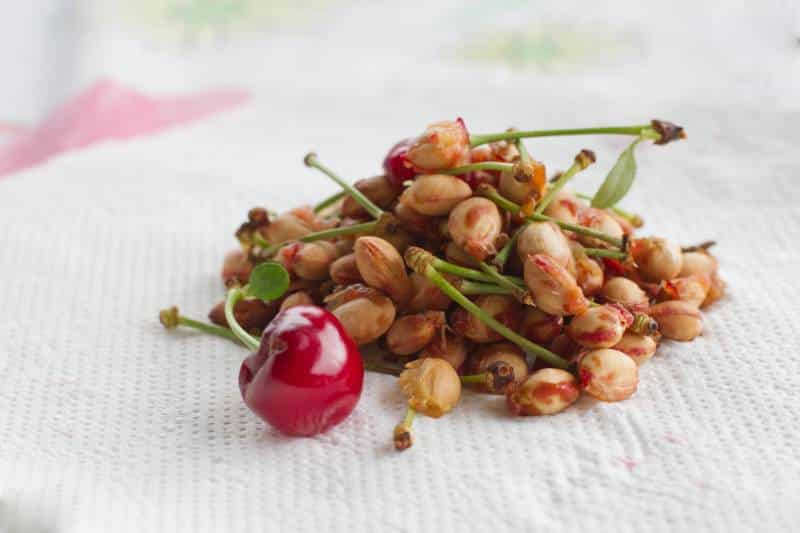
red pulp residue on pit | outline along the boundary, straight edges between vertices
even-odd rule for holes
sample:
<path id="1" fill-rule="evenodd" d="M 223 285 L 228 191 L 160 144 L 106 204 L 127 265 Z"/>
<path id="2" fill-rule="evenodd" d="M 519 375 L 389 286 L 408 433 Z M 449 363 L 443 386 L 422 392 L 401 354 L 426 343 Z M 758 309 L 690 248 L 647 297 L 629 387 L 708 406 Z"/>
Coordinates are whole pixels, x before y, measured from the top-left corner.
<path id="1" fill-rule="evenodd" d="M 541 383 L 534 389 L 533 394 L 537 401 L 544 404 L 549 404 L 553 402 L 556 397 L 560 397 L 563 402 L 568 404 L 573 402 L 579 394 L 578 390 L 573 383 L 565 382 L 561 383 Z"/>
<path id="2" fill-rule="evenodd" d="M 579 334 L 579 339 L 585 343 L 590 343 L 594 344 L 606 342 L 616 338 L 617 337 L 617 333 L 613 327 L 609 327 L 605 328 L 601 328 L 594 331 Z"/>
<path id="3" fill-rule="evenodd" d="M 593 374 L 588 370 L 584 368 L 579 369 L 580 379 L 580 383 L 583 388 L 587 387 L 593 378 Z"/>
<path id="4" fill-rule="evenodd" d="M 603 258 L 603 263 L 605 267 L 607 275 L 616 276 L 624 276 L 626 271 L 624 265 L 619 261 L 615 259 L 609 258 Z"/>
<path id="5" fill-rule="evenodd" d="M 627 309 L 619 303 L 610 303 L 605 305 L 609 306 L 607 307 L 614 309 L 619 315 L 626 328 L 630 327 L 634 321 L 634 315 Z"/>

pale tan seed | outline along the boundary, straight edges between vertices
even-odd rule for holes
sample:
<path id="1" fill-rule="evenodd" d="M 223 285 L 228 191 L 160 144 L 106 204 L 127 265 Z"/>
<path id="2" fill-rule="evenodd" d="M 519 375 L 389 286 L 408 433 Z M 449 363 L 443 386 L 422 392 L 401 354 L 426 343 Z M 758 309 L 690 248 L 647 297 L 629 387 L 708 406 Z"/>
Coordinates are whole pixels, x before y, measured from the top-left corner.
<path id="1" fill-rule="evenodd" d="M 457 404 L 460 398 L 461 390 L 461 381 L 457 373 L 447 361 L 437 358 L 425 358 L 413 361 L 407 364 L 398 381 L 401 388 L 408 398 L 408 405 L 418 412 L 434 418 L 440 417 L 452 410 Z"/>
<path id="2" fill-rule="evenodd" d="M 448 229 L 454 243 L 465 251 L 472 257 L 480 261 L 484 260 L 488 256 L 497 252 L 495 244 L 502 230 L 503 222 L 498 209 L 496 205 L 488 199 L 480 197 L 473 197 L 459 203 L 450 213 L 448 220 Z"/>
<path id="3" fill-rule="evenodd" d="M 380 238 L 371 236 L 366 236 L 357 239 L 354 249 L 356 263 L 360 274 L 367 284 L 386 293 L 396 302 L 401 305 L 405 304 L 411 296 L 412 286 L 407 274 L 404 261 L 397 249 L 388 242 Z"/>
<path id="4" fill-rule="evenodd" d="M 702 333 L 703 323 L 701 312 L 693 305 L 689 303 L 677 300 L 672 300 L 659 303 L 651 307 L 648 314 L 658 322 L 660 332 L 667 338 L 682 341 L 689 341 L 695 338 Z"/>
<path id="5" fill-rule="evenodd" d="M 622 352 L 612 349 L 601 349 L 591 351 L 582 357 L 578 366 L 582 386 L 587 393 L 600 400 L 610 402 L 624 400 L 633 395 L 637 389 L 639 380 L 638 373 L 638 366 L 634 360 Z"/>
<path id="6" fill-rule="evenodd" d="M 443 311 L 429 311 L 427 312 L 408 315 L 398 318 L 387 332 L 386 337 L 386 346 L 393 353 L 400 355 L 410 355 L 418 352 L 431 343 L 437 335 L 441 335 L 442 328 L 447 324 Z"/>
<path id="7" fill-rule="evenodd" d="M 580 392 L 577 381 L 572 374 L 564 370 L 553 368 L 547 368 L 536 371 L 507 393 L 507 405 L 514 414 L 521 416 L 535 416 L 556 414 L 566 409 L 578 399 Z"/>
<path id="8" fill-rule="evenodd" d="M 563 267 L 568 268 L 573 261 L 573 254 L 567 238 L 555 223 L 547 221 L 545 222 L 531 222 L 520 232 L 517 243 L 517 252 L 523 262 L 528 255 L 543 254 L 549 256 Z"/>
<path id="9" fill-rule="evenodd" d="M 565 268 L 546 255 L 539 254 L 528 256 L 525 262 L 524 271 L 524 278 L 536 306 L 544 312 L 552 315 L 561 316 L 579 314 L 587 308 L 588 303 L 576 281 Z"/>
<path id="10" fill-rule="evenodd" d="M 644 238 L 632 240 L 630 247 L 631 254 L 638 267 L 638 271 L 646 281 L 655 282 L 676 278 L 681 271 L 683 262 L 681 249 L 678 245 L 662 238 Z"/>
<path id="11" fill-rule="evenodd" d="M 446 215 L 460 202 L 472 196 L 472 191 L 470 187 L 465 181 L 453 176 L 438 174 L 418 176 L 413 182 L 403 193 L 401 197 L 401 202 L 416 212 L 428 216 L 441 216 Z"/>

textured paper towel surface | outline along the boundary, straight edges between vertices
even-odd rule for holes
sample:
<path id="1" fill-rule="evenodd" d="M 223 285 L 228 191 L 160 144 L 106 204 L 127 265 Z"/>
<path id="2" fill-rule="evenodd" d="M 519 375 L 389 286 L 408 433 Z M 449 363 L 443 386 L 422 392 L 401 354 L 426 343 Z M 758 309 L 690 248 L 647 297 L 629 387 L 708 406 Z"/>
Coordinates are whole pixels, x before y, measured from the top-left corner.
<path id="1" fill-rule="evenodd" d="M 697 141 L 679 148 L 649 151 L 642 169 L 650 177 L 637 188 L 630 205 L 647 214 L 657 232 L 687 243 L 714 237 L 731 294 L 708 313 L 706 334 L 691 344 L 665 343 L 654 360 L 642 369 L 640 391 L 628 402 L 604 405 L 584 400 L 566 413 L 552 418 L 512 419 L 500 400 L 466 393 L 459 410 L 442 420 L 419 419 L 416 448 L 401 455 L 390 450 L 391 429 L 402 413 L 402 399 L 392 378 L 369 374 L 360 406 L 342 426 L 318 438 L 289 440 L 264 427 L 243 407 L 235 381 L 243 350 L 228 342 L 187 332 L 166 334 L 155 319 L 159 308 L 177 302 L 188 314 L 200 317 L 221 294 L 217 273 L 222 252 L 233 244 L 230 231 L 254 199 L 302 197 L 299 191 L 282 188 L 281 180 L 306 179 L 310 189 L 325 189 L 322 179 L 299 167 L 267 183 L 181 169 L 184 161 L 149 157 L 165 147 L 186 149 L 185 158 L 203 157 L 184 134 L 74 155 L 0 184 L 2 262 L 0 266 L 0 428 L 0 520 L 44 520 L 46 531 L 153 531 L 364 530 L 463 530 L 465 524 L 480 529 L 572 530 L 601 529 L 666 531 L 692 528 L 790 530 L 798 519 L 798 328 L 796 323 L 799 222 L 797 174 L 779 174 L 782 146 L 755 176 L 749 163 L 727 164 L 724 177 L 698 179 L 699 172 L 716 166 L 703 161 L 703 151 L 720 149 L 699 126 L 691 132 Z"/>
<path id="2" fill-rule="evenodd" d="M 270 87 L 247 107 L 190 128 L 124 144 L 112 143 L 65 155 L 0 183 L 0 531 L 48 532 L 385 531 L 792 531 L 800 520 L 798 312 L 800 259 L 800 168 L 797 155 L 797 51 L 777 47 L 760 63 L 743 53 L 717 65 L 714 76 L 701 77 L 712 57 L 672 39 L 680 54 L 658 58 L 682 74 L 673 78 L 639 63 L 611 76 L 603 70 L 548 77 L 487 71 L 483 82 L 465 70 L 453 69 L 428 80 L 426 89 L 350 86 L 294 94 L 296 87 Z M 509 418 L 501 399 L 465 393 L 459 409 L 441 420 L 417 419 L 415 448 L 399 455 L 391 449 L 391 429 L 403 414 L 403 399 L 391 377 L 368 374 L 362 400 L 349 420 L 329 433 L 312 439 L 286 439 L 265 426 L 242 406 L 236 380 L 243 350 L 232 343 L 183 331 L 166 334 L 156 320 L 158 309 L 173 304 L 199 318 L 223 295 L 217 275 L 223 253 L 235 244 L 231 234 L 250 206 L 262 203 L 278 209 L 322 197 L 334 187 L 299 162 L 309 148 L 345 176 L 362 177 L 377 171 L 385 148 L 433 119 L 463 115 L 474 130 L 635 122 L 655 114 L 686 125 L 690 140 L 666 147 L 642 146 L 638 153 L 640 176 L 624 205 L 646 216 L 646 230 L 686 244 L 714 238 L 730 294 L 708 312 L 704 335 L 691 344 L 666 343 L 642 370 L 640 389 L 630 401 L 606 405 L 585 399 L 556 418 Z M 581 190 L 593 190 L 626 141 L 615 137 L 532 141 L 529 148 L 553 169 L 565 167 L 580 147 L 595 148 L 599 164 L 581 177 Z M 732 28 L 764 27 L 749 17 Z M 742 33 L 751 45 L 774 42 Z"/>

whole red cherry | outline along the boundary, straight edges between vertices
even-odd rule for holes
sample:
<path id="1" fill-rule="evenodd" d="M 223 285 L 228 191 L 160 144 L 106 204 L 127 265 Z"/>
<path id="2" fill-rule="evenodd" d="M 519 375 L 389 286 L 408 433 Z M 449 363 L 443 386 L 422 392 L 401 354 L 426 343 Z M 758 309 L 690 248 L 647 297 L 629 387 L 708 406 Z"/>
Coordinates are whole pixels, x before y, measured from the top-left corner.
<path id="1" fill-rule="evenodd" d="M 391 182 L 398 187 L 401 187 L 404 181 L 415 179 L 416 173 L 406 158 L 409 149 L 416 139 L 412 138 L 407 138 L 396 143 L 390 150 L 384 160 L 383 165 L 384 171 Z"/>
<path id="2" fill-rule="evenodd" d="M 258 416 L 283 433 L 294 436 L 312 436 L 325 431 L 343 421 L 352 411 L 360 398 L 364 374 L 363 363 L 357 347 L 335 316 L 326 310 L 315 306 L 304 305 L 289 308 L 278 314 L 264 331 L 259 350 L 243 361 L 239 376 L 239 385 L 245 404 Z"/>

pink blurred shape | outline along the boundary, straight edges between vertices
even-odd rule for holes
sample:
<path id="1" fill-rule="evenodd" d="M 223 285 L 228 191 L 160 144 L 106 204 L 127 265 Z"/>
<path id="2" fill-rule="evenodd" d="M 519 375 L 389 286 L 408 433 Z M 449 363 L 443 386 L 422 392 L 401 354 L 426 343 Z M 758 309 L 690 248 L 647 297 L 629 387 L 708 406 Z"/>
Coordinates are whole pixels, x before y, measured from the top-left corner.
<path id="1" fill-rule="evenodd" d="M 38 164 L 62 152 L 83 148 L 95 143 L 107 140 L 123 140 L 138 136 L 149 135 L 174 126 L 194 121 L 241 105 L 249 99 L 249 93 L 238 90 L 221 90 L 177 96 L 159 97 L 148 96 L 109 80 L 102 80 L 67 102 L 52 113 L 38 126 L 17 136 L 0 146 L 0 176 Z"/>
<path id="2" fill-rule="evenodd" d="M 617 457 L 616 459 L 629 471 L 633 471 L 634 469 L 639 463 L 635 460 L 629 457 Z"/>

